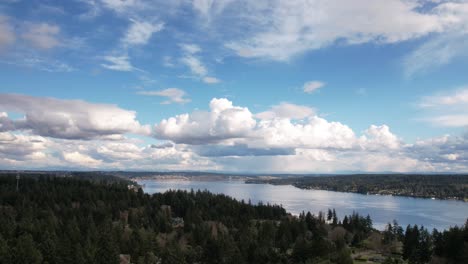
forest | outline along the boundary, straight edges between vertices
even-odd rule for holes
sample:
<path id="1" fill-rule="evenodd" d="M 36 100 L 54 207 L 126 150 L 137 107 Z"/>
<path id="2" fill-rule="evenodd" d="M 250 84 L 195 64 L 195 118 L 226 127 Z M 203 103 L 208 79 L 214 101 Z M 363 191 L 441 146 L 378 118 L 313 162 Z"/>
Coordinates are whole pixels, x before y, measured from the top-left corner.
<path id="1" fill-rule="evenodd" d="M 316 189 L 343 192 L 348 192 L 364 194 L 371 194 L 392 195 L 425 198 L 450 199 L 457 200 L 468 201 L 468 175 L 427 175 L 405 174 L 378 174 L 374 175 L 368 174 L 355 174 L 353 175 L 312 176 L 302 176 L 276 177 L 272 179 L 255 179 L 247 181 L 247 183 L 267 183 L 281 185 L 292 185 L 299 188 L 306 189 Z"/>
<path id="2" fill-rule="evenodd" d="M 384 231 L 374 230 L 370 216 L 362 216 L 356 213 L 338 219 L 334 209 L 316 214 L 304 212 L 297 216 L 289 214 L 281 206 L 266 204 L 253 204 L 249 201 L 238 201 L 224 195 L 217 195 L 204 191 L 171 191 L 149 195 L 145 193 L 131 182 L 112 177 L 99 175 L 92 177 L 92 173 L 62 175 L 21 175 L 18 191 L 15 175 L 5 174 L 0 177 L 0 263 L 98 263 L 102 264 L 113 263 L 283 263 L 362 263 L 369 261 L 388 263 L 468 263 L 468 221 L 464 226 L 438 231 L 416 226 L 401 227 L 397 222 L 391 220 Z"/>

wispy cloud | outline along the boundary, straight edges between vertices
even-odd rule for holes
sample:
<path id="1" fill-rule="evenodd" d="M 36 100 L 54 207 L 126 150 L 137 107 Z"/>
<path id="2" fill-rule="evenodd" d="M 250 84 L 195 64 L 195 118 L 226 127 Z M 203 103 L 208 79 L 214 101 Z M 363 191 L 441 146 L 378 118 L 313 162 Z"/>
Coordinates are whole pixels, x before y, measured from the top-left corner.
<path id="1" fill-rule="evenodd" d="M 425 121 L 437 126 L 454 127 L 464 127 L 468 126 L 468 86 L 448 92 L 445 92 L 423 97 L 418 104 L 419 107 L 429 112 L 429 116 L 422 118 Z"/>
<path id="2" fill-rule="evenodd" d="M 414 50 L 405 57 L 403 62 L 404 68 L 404 73 L 407 78 L 410 78 L 417 74 L 423 74 L 442 66 L 447 65 L 455 59 L 464 57 L 468 57 L 468 33 L 456 32 L 448 34 L 440 35 L 426 42 Z"/>
<path id="3" fill-rule="evenodd" d="M 132 71 L 136 69 L 136 68 L 132 66 L 129 60 L 129 56 L 123 55 L 125 56 L 106 56 L 102 58 L 108 63 L 102 63 L 101 66 L 105 68 L 110 70 L 121 71 Z"/>
<path id="4" fill-rule="evenodd" d="M 321 88 L 325 86 L 325 83 L 320 81 L 311 81 L 304 83 L 303 88 L 304 93 L 306 93 L 310 94 Z"/>
<path id="5" fill-rule="evenodd" d="M 190 68 L 191 72 L 196 75 L 201 76 L 205 76 L 207 73 L 208 72 L 206 68 L 199 59 L 195 57 L 192 55 L 186 55 L 181 58 L 181 62 Z"/>
<path id="6" fill-rule="evenodd" d="M 34 47 L 41 49 L 50 49 L 61 45 L 61 42 L 59 40 L 60 27 L 59 26 L 46 23 L 32 24 L 34 23 L 27 23 L 25 32 L 20 36 Z"/>
<path id="7" fill-rule="evenodd" d="M 64 62 L 51 58 L 42 57 L 36 56 L 32 54 L 14 54 L 5 60 L 0 60 L 0 64 L 1 63 L 18 66 L 20 67 L 33 68 L 37 70 L 48 72 L 71 72 L 76 70 L 74 67 Z"/>
<path id="8" fill-rule="evenodd" d="M 214 84 L 219 83 L 222 81 L 214 77 L 207 76 L 202 79 L 204 83 L 210 84 Z"/>
<path id="9" fill-rule="evenodd" d="M 0 15 L 0 53 L 3 48 L 4 48 L 11 45 L 15 42 L 16 38 L 15 34 L 14 33 L 13 28 L 9 22 L 9 18 L 5 16 Z"/>
<path id="10" fill-rule="evenodd" d="M 201 53 L 202 49 L 198 45 L 192 44 L 181 44 L 179 45 L 183 52 L 183 56 L 180 58 L 180 62 L 188 67 L 194 75 L 200 78 L 204 83 L 209 84 L 216 84 L 222 81 L 217 78 L 212 76 L 208 76 L 208 70 L 196 54 Z"/>
<path id="11" fill-rule="evenodd" d="M 173 103 L 184 104 L 191 101 L 190 100 L 189 98 L 186 98 L 187 94 L 186 92 L 180 89 L 176 88 L 169 88 L 167 89 L 156 91 L 139 91 L 138 94 L 142 95 L 153 96 L 157 96 L 164 97 L 168 98 L 168 100 L 161 103 L 164 104 L 168 104 Z"/>
<path id="12" fill-rule="evenodd" d="M 131 19 L 132 24 L 131 24 L 122 40 L 122 42 L 125 47 L 139 45 L 143 45 L 147 44 L 153 34 L 160 31 L 164 28 L 164 23 L 153 23 Z"/>
<path id="13" fill-rule="evenodd" d="M 395 43 L 425 36 L 431 33 L 442 31 L 447 22 L 444 15 L 431 10 L 423 12 L 421 1 L 390 0 L 381 2 L 369 0 L 361 0 L 350 2 L 345 2 L 338 0 L 330 0 L 325 2 L 319 1 L 270 1 L 266 4 L 257 4 L 242 3 L 250 8 L 244 8 L 245 13 L 243 23 L 254 24 L 258 25 L 244 34 L 237 40 L 226 41 L 226 46 L 236 52 L 240 57 L 263 58 L 281 61 L 288 61 L 293 57 L 307 51 L 314 50 L 336 44 L 337 42 L 349 45 L 364 43 Z"/>

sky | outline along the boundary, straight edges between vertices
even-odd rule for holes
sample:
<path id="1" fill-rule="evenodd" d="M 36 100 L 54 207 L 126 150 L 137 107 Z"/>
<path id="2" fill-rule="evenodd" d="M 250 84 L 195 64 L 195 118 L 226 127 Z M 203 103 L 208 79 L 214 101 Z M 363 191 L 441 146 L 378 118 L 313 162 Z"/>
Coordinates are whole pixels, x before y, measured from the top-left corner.
<path id="1" fill-rule="evenodd" d="M 263 173 L 444 172 L 468 172 L 468 0 L 287 0 L 192 0 L 161 1 L 157 0 L 2 0 L 0 4 L 0 169 L 213 171 Z"/>

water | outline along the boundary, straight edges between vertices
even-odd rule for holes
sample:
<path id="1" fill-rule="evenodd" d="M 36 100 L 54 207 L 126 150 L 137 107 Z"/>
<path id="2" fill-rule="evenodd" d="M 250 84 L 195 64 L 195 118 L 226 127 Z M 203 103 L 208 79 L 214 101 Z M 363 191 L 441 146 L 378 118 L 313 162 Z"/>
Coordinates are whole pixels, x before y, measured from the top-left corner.
<path id="1" fill-rule="evenodd" d="M 319 211 L 327 212 L 328 208 L 335 208 L 340 219 L 346 215 L 350 214 L 355 211 L 363 215 L 370 215 L 376 228 L 382 230 L 388 222 L 395 219 L 404 227 L 409 224 L 422 225 L 430 230 L 434 228 L 441 230 L 457 225 L 462 226 L 468 217 L 468 203 L 460 201 L 437 200 L 389 196 L 366 195 L 317 190 L 304 190 L 287 185 L 277 186 L 266 184 L 245 184 L 240 181 L 225 182 L 219 181 L 202 182 L 198 181 L 162 181 L 147 180 L 138 182 L 145 185 L 144 192 L 151 193 L 164 192 L 171 189 L 190 190 L 207 190 L 213 193 L 222 193 L 237 199 L 246 201 L 250 199 L 252 203 L 262 202 L 282 205 L 289 213 L 298 214 L 303 211 L 310 212 L 317 215 Z"/>

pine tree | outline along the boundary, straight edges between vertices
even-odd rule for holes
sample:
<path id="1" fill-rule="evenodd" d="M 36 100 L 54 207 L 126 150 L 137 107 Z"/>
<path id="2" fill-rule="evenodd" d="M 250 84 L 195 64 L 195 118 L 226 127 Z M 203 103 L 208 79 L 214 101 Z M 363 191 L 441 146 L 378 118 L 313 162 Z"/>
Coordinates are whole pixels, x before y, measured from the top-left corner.
<path id="1" fill-rule="evenodd" d="M 327 220 L 327 221 L 331 221 L 333 216 L 332 210 L 330 209 L 328 209 Z"/>
<path id="2" fill-rule="evenodd" d="M 14 263 L 18 263 L 39 264 L 42 263 L 43 258 L 40 251 L 38 250 L 32 237 L 30 234 L 24 234 L 18 238 L 16 242 L 16 246 L 14 252 Z"/>
<path id="3" fill-rule="evenodd" d="M 10 249 L 7 243 L 0 234 L 0 263 L 4 264 L 8 264 L 12 263 L 11 260 Z"/>
<path id="4" fill-rule="evenodd" d="M 95 259 L 96 263 L 103 264 L 117 264 L 119 261 L 119 254 L 118 249 L 111 235 L 111 228 L 110 226 L 101 229 L 99 233 L 99 238 L 98 247 Z"/>

